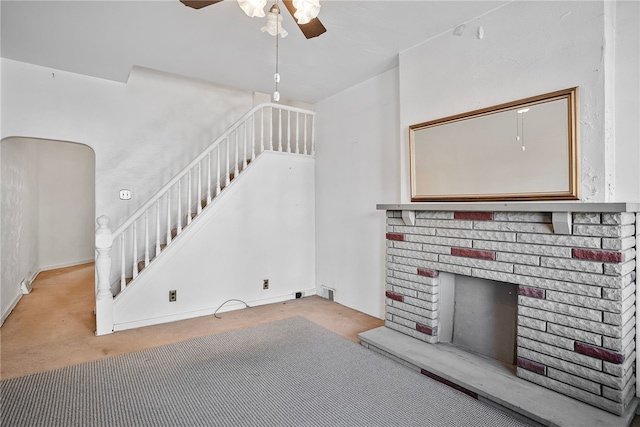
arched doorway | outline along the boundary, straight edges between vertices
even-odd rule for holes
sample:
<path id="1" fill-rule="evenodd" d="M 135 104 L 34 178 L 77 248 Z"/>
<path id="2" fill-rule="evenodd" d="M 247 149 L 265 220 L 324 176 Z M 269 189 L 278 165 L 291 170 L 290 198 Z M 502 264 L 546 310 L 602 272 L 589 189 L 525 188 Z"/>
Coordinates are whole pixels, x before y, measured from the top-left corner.
<path id="1" fill-rule="evenodd" d="M 84 144 L 53 140 L 10 137 L 2 140 L 0 146 L 0 221 L 1 225 L 0 240 L 1 319 L 2 323 L 21 297 L 20 284 L 24 281 L 31 281 L 42 271 L 91 262 L 94 258 L 95 200 L 95 152 Z"/>

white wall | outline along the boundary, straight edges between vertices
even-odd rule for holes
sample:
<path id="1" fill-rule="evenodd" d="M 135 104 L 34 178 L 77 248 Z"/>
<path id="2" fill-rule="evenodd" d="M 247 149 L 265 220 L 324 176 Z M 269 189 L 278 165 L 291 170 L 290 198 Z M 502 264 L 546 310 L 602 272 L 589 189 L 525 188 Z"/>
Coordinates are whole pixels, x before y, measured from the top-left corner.
<path id="1" fill-rule="evenodd" d="M 107 215 L 112 219 L 111 226 L 116 227 L 205 147 L 252 107 L 253 96 L 251 92 L 223 87 L 140 68 L 133 68 L 127 84 L 123 84 L 46 68 L 2 58 L 2 137 L 17 136 L 76 142 L 88 145 L 96 152 L 96 216 Z M 119 189 L 132 189 L 133 198 L 129 201 L 119 201 Z"/>
<path id="2" fill-rule="evenodd" d="M 252 306 L 295 298 L 295 292 L 302 291 L 307 296 L 315 293 L 314 181 L 314 159 L 307 156 L 267 152 L 261 155 L 222 192 L 215 203 L 191 224 L 153 264 L 153 268 L 143 272 L 133 285 L 116 298 L 114 305 L 114 322 L 117 330 L 210 314 L 228 299 L 240 299 Z M 233 308 L 243 308 L 243 304 L 232 302 L 225 306 L 220 312 Z M 177 302 L 168 302 L 169 290 L 177 290 Z M 270 279 L 269 290 L 262 290 L 263 279 Z"/>
<path id="3" fill-rule="evenodd" d="M 317 241 L 316 270 L 316 285 L 320 294 L 324 286 L 335 289 L 334 298 L 339 303 L 380 318 L 384 317 L 385 249 L 385 212 L 375 210 L 377 203 L 398 201 L 399 197 L 398 70 L 394 69 L 316 104 L 317 121 L 316 178 L 316 237 Z"/>
<path id="4" fill-rule="evenodd" d="M 37 229 L 38 251 L 38 270 L 45 270 L 79 264 L 93 261 L 95 254 L 94 236 L 95 232 L 95 160 L 93 151 L 85 145 L 55 141 L 45 141 L 37 140 L 36 144 L 38 156 L 38 225 Z"/>
<path id="5" fill-rule="evenodd" d="M 640 78 L 640 3 L 636 1 L 617 2 L 615 54 L 615 131 L 616 149 L 614 153 L 616 168 L 616 200 L 621 201 L 640 202 L 640 136 Z"/>
<path id="6" fill-rule="evenodd" d="M 617 195 L 607 189 L 607 160 L 610 168 L 616 166 L 605 156 L 605 143 L 616 144 L 605 131 L 605 118 L 610 119 L 612 112 L 606 109 L 605 84 L 611 70 L 603 52 L 605 48 L 605 8 L 602 2 L 514 2 L 467 24 L 466 31 L 460 36 L 453 35 L 453 31 L 404 52 L 400 56 L 400 127 L 402 134 L 402 200 L 409 202 L 408 126 L 414 124 L 575 86 L 580 86 L 580 143 L 582 170 L 582 200 L 601 201 L 618 199 Z M 618 190 L 620 195 L 629 196 L 634 191 L 625 189 L 628 182 L 638 182 L 638 169 L 625 167 L 624 171 L 618 168 Z M 637 136 L 614 146 L 618 158 L 638 159 L 637 150 L 638 141 Z M 630 46 L 624 46 L 629 61 L 634 62 L 637 70 L 638 52 L 630 53 L 637 42 L 627 42 Z M 638 16 L 626 18 L 636 24 L 627 23 L 623 34 L 632 35 L 630 27 L 634 25 L 637 32 Z M 620 77 L 637 89 L 637 75 L 625 75 Z M 477 39 L 476 31 L 480 25 L 484 30 L 484 39 Z M 617 110 L 619 120 L 630 120 L 631 116 Z M 624 4 L 624 10 L 638 7 Z M 634 121 L 637 125 L 637 108 Z M 632 96 L 637 97 L 637 90 Z"/>
<path id="7" fill-rule="evenodd" d="M 23 279 L 31 280 L 38 271 L 38 244 L 37 240 L 38 218 L 38 176 L 37 171 L 38 161 L 36 141 L 7 140 L 0 143 L 0 180 L 1 202 L 0 207 L 2 211 L 0 229 L 0 235 L 2 243 L 2 268 L 0 272 L 0 325 L 21 297 L 20 284 Z"/>

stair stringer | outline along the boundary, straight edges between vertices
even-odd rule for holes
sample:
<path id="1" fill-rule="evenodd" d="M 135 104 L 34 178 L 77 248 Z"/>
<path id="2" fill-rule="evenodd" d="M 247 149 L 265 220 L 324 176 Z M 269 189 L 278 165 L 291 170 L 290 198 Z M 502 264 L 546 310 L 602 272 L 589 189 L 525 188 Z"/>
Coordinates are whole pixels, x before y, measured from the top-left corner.
<path id="1" fill-rule="evenodd" d="M 315 223 L 314 157 L 267 151 L 258 156 L 251 167 L 237 177 L 232 185 L 218 196 L 216 202 L 205 209 L 183 232 L 162 255 L 145 269 L 132 285 L 114 299 L 113 310 L 114 331 L 128 329 L 213 314 L 222 304 L 231 299 L 242 300 L 251 306 L 293 299 L 296 292 L 302 292 L 305 296 L 315 293 Z M 245 307 L 240 302 L 226 304 L 218 312 Z M 169 290 L 177 290 L 177 301 L 169 302 Z M 263 279 L 269 279 L 269 290 L 262 290 Z"/>

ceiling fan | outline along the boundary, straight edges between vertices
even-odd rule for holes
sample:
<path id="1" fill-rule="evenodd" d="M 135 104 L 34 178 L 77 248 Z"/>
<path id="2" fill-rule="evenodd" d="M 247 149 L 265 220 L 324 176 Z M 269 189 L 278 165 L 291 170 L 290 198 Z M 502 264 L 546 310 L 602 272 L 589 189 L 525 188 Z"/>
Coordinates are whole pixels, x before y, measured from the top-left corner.
<path id="1" fill-rule="evenodd" d="M 306 23 L 302 24 L 298 22 L 298 20 L 294 15 L 296 12 L 296 8 L 293 4 L 293 0 L 282 0 L 287 9 L 290 13 L 306 38 L 309 39 L 316 37 L 326 32 L 326 29 L 317 17 Z M 187 6 L 195 9 L 199 9 L 222 1 L 224 0 L 180 0 L 180 2 Z"/>

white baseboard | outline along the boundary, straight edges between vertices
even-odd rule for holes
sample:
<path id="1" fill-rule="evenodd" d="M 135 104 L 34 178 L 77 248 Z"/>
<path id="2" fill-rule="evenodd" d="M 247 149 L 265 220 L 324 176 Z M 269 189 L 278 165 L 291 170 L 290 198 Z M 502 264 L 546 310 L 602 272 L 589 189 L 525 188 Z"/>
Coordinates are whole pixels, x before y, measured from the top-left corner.
<path id="1" fill-rule="evenodd" d="M 154 325 L 204 316 L 212 315 L 215 313 L 222 313 L 246 308 L 245 304 L 237 301 L 232 301 L 220 307 L 216 307 L 164 316 L 137 320 L 136 321 L 119 323 L 114 322 L 114 332 Z M 295 292 L 293 293 L 259 300 L 247 301 L 247 304 L 251 307 L 288 301 L 296 298 Z M 303 297 L 316 295 L 316 288 L 301 290 L 296 292 L 301 292 Z"/>
<path id="2" fill-rule="evenodd" d="M 95 262 L 95 258 L 91 258 L 91 259 L 59 264 L 46 266 L 41 266 L 39 271 L 37 273 L 47 271 L 64 268 L 82 265 Z"/>
<path id="3" fill-rule="evenodd" d="M 0 326 L 2 326 L 12 311 L 17 305 L 23 295 L 22 293 L 18 293 L 4 314 L 3 312 L 0 318 Z"/>

